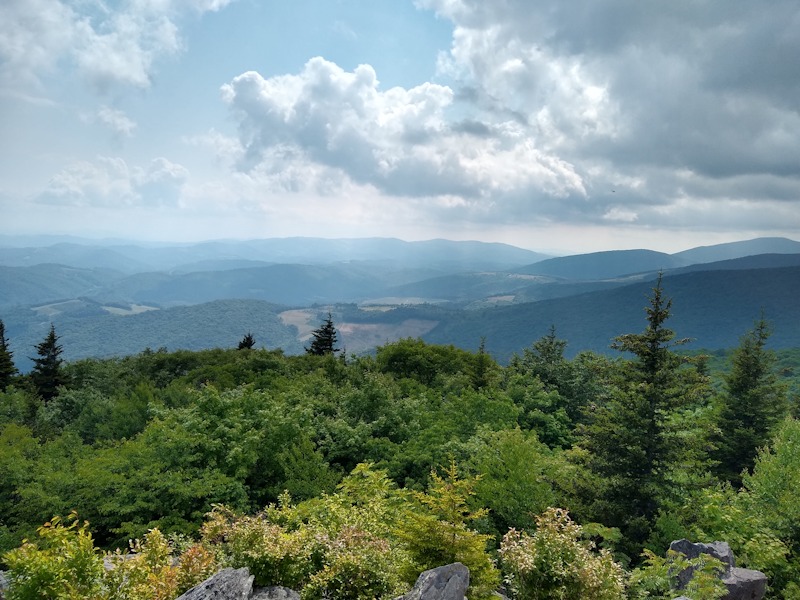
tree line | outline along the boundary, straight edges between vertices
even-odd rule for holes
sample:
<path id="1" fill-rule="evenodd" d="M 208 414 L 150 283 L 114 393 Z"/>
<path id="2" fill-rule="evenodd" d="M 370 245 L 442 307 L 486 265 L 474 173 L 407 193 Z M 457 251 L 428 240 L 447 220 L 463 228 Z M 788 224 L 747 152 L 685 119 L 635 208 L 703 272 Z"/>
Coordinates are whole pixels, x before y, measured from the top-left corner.
<path id="1" fill-rule="evenodd" d="M 208 543 L 241 535 L 242 547 L 215 548 L 232 563 L 246 561 L 248 540 L 260 539 L 259 526 L 284 535 L 287 548 L 263 547 L 265 555 L 282 556 L 303 539 L 329 539 L 332 545 L 315 550 L 335 563 L 334 548 L 368 553 L 387 548 L 381 573 L 393 593 L 412 569 L 449 557 L 484 565 L 489 588 L 497 568 L 521 590 L 546 575 L 524 570 L 537 563 L 527 552 L 569 548 L 574 561 L 611 560 L 594 567 L 636 583 L 607 597 L 671 597 L 651 570 L 671 540 L 683 537 L 730 542 L 741 564 L 767 572 L 774 597 L 795 598 L 800 594 L 800 513 L 794 500 L 800 490 L 800 432 L 786 386 L 767 347 L 770 331 L 763 315 L 743 335 L 724 372 L 711 372 L 706 356 L 681 353 L 684 342 L 668 326 L 672 305 L 658 280 L 647 302 L 643 331 L 616 337 L 617 358 L 583 352 L 568 360 L 555 328 L 502 367 L 479 345 L 476 353 L 408 338 L 379 347 L 374 356 L 342 358 L 331 314 L 315 332 L 305 355 L 293 356 L 257 348 L 249 333 L 236 348 L 189 352 L 146 351 L 136 356 L 59 364 L 64 379 L 48 399 L 28 380 L 14 375 L 0 394 L 0 547 L 12 551 L 54 515 L 67 516 L 73 509 L 90 522 L 96 547 L 114 549 L 155 529 L 167 536 L 186 536 Z M 450 546 L 414 549 L 411 538 L 457 525 L 470 542 L 456 552 Z M 323 585 L 313 564 L 296 556 L 304 585 Z M 381 506 L 404 518 L 387 530 L 388 517 L 358 511 Z M 249 515 L 266 509 L 267 518 L 251 521 Z"/>

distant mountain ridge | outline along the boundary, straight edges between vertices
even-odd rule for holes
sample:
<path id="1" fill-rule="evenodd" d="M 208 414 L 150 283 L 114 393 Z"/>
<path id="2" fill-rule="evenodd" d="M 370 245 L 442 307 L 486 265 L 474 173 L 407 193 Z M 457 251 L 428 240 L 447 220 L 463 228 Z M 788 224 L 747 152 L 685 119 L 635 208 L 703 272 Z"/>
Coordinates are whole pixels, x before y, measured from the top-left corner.
<path id="1" fill-rule="evenodd" d="M 297 237 L 238 241 L 211 241 L 194 244 L 158 246 L 144 245 L 107 245 L 87 243 L 61 242 L 50 246 L 34 247 L 0 246 L 0 266 L 31 266 L 43 263 L 57 263 L 80 268 L 94 268 L 99 266 L 118 270 L 128 274 L 151 271 L 168 271 L 206 261 L 255 261 L 286 264 L 328 264 L 351 261 L 381 261 L 406 266 L 425 266 L 447 270 L 486 269 L 506 269 L 539 261 L 551 256 L 504 244 L 467 241 L 433 240 L 417 242 L 409 242 L 392 238 L 363 238 L 343 239 L 301 238 Z"/>
<path id="2" fill-rule="evenodd" d="M 410 243 L 392 239 L 336 240 L 293 238 L 166 247 L 117 245 L 110 248 L 67 242 L 47 248 L 0 247 L 0 313 L 17 360 L 23 362 L 54 322 L 72 358 L 142 351 L 143 347 L 198 348 L 232 344 L 251 328 L 268 347 L 282 346 L 287 352 L 302 351 L 303 338 L 328 309 L 348 321 L 341 322 L 345 346 L 359 353 L 403 335 L 474 349 L 484 335 L 488 350 L 504 361 L 556 326 L 560 336 L 570 341 L 569 352 L 584 350 L 606 351 L 613 336 L 642 329 L 642 310 L 653 281 L 662 271 L 667 295 L 674 297 L 673 327 L 679 336 L 696 337 L 699 345 L 711 348 L 733 347 L 763 309 L 775 332 L 770 342 L 778 347 L 800 347 L 800 243 L 778 237 L 690 250 L 672 255 L 646 250 L 622 250 L 554 258 L 505 245 L 437 240 Z M 54 256 L 86 266 L 44 263 L 3 267 L 4 262 L 33 263 Z M 161 264 L 164 269 L 130 273 L 128 269 Z M 730 257 L 744 252 L 767 249 L 768 253 Z M 307 257 L 307 262 L 280 262 Z"/>
<path id="3" fill-rule="evenodd" d="M 649 250 L 616 250 L 552 258 L 518 269 L 514 272 L 535 275 L 543 275 L 573 280 L 603 280 L 640 272 L 656 270 L 666 270 L 688 265 L 689 262 L 672 255 Z"/>

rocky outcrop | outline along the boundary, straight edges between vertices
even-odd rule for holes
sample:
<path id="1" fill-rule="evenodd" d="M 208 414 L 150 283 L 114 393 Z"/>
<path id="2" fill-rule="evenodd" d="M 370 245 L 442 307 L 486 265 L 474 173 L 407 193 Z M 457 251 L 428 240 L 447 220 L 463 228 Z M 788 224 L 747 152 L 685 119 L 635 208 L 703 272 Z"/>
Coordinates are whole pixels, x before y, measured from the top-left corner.
<path id="1" fill-rule="evenodd" d="M 293 590 L 279 586 L 273 586 L 253 589 L 253 577 L 246 568 L 235 569 L 226 568 L 180 596 L 177 600 L 300 600 L 300 595 Z"/>
<path id="2" fill-rule="evenodd" d="M 420 575 L 411 591 L 396 600 L 464 600 L 466 591 L 469 585 L 469 569 L 461 563 L 455 563 L 435 568 L 424 572 Z"/>
<path id="3" fill-rule="evenodd" d="M 724 570 L 720 575 L 722 581 L 729 591 L 723 600 L 761 600 L 766 592 L 767 579 L 763 572 L 735 567 L 735 556 L 727 542 L 714 542 L 710 544 L 696 543 L 683 539 L 670 543 L 670 549 L 681 553 L 690 559 L 696 558 L 703 554 L 708 554 L 720 560 L 723 564 Z M 691 567 L 678 574 L 678 590 L 685 588 L 691 579 L 694 571 Z"/>
<path id="4" fill-rule="evenodd" d="M 183 594 L 177 600 L 300 600 L 300 596 L 296 591 L 278 586 L 253 589 L 253 577 L 246 568 L 236 569 L 228 568 L 219 572 L 202 583 Z M 396 600 L 465 600 L 465 594 L 469 584 L 469 570 L 460 562 L 422 572 L 412 590 Z"/>

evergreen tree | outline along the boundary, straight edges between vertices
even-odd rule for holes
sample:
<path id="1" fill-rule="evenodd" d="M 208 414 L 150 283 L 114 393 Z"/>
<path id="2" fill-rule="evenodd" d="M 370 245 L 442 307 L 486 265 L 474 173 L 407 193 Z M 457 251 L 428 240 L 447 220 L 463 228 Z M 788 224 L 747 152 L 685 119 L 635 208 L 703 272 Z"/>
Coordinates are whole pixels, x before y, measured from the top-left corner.
<path id="1" fill-rule="evenodd" d="M 8 346 L 8 341 L 5 336 L 5 327 L 3 322 L 0 318 L 0 391 L 5 391 L 17 371 L 13 361 L 13 354 Z"/>
<path id="2" fill-rule="evenodd" d="M 336 329 L 333 323 L 330 311 L 322 326 L 312 332 L 313 339 L 311 345 L 305 349 L 308 354 L 320 356 L 332 354 L 341 350 L 336 347 L 337 339 L 337 334 Z"/>
<path id="3" fill-rule="evenodd" d="M 716 449 L 712 457 L 719 462 L 716 469 L 718 475 L 738 486 L 741 482 L 741 471 L 753 469 L 758 449 L 767 444 L 775 427 L 788 413 L 787 389 L 779 381 L 774 371 L 775 355 L 764 347 L 771 333 L 767 322 L 762 316 L 755 324 L 753 329 L 744 335 L 731 358 L 731 371 L 726 375 L 715 439 Z"/>
<path id="4" fill-rule="evenodd" d="M 44 340 L 36 346 L 38 358 L 31 358 L 34 362 L 34 366 L 31 372 L 30 377 L 40 397 L 47 402 L 57 395 L 59 386 L 65 383 L 66 379 L 61 369 L 62 361 L 60 357 L 63 350 L 62 346 L 58 344 L 59 337 L 56 335 L 54 325 L 51 325 L 50 331 Z"/>
<path id="5" fill-rule="evenodd" d="M 252 349 L 255 345 L 255 339 L 251 332 L 248 332 L 242 339 L 238 344 L 238 350 L 247 349 Z"/>
<path id="6" fill-rule="evenodd" d="M 681 465 L 688 449 L 686 442 L 676 438 L 672 425 L 673 412 L 691 398 L 687 382 L 678 374 L 682 360 L 672 348 L 689 340 L 674 340 L 674 333 L 664 325 L 670 315 L 671 301 L 664 297 L 660 275 L 647 308 L 647 327 L 643 333 L 622 335 L 616 338 L 611 347 L 633 355 L 633 359 L 625 362 L 605 404 L 596 407 L 592 420 L 584 429 L 584 445 L 590 451 L 589 466 L 597 474 L 602 486 L 595 501 L 594 516 L 606 524 L 621 528 L 631 546 L 626 548 L 635 557 L 650 533 L 654 518 L 668 494 L 670 471 Z"/>

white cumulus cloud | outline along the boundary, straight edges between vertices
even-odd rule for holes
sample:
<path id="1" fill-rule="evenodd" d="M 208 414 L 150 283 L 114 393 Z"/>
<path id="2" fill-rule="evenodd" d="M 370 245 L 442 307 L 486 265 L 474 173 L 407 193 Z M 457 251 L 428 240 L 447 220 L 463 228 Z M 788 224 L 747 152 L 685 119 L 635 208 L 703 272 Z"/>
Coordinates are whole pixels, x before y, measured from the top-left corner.
<path id="1" fill-rule="evenodd" d="M 164 158 L 156 158 L 144 167 L 130 166 L 122 158 L 100 156 L 93 162 L 79 161 L 57 173 L 37 199 L 40 203 L 65 205 L 79 207 L 116 207 L 177 205 L 180 199 L 181 189 L 189 174 L 185 168 Z"/>
<path id="2" fill-rule="evenodd" d="M 245 150 L 241 168 L 283 171 L 287 163 L 313 164 L 338 171 L 357 184 L 367 184 L 391 195 L 410 197 L 456 196 L 466 198 L 472 207 L 487 199 L 503 203 L 508 197 L 519 203 L 521 196 L 544 196 L 563 199 L 585 196 L 583 182 L 570 164 L 539 148 L 532 137 L 512 121 L 488 124 L 453 122 L 448 113 L 455 99 L 451 88 L 429 82 L 410 89 L 396 87 L 381 91 L 375 71 L 368 65 L 361 65 L 351 72 L 319 57 L 311 59 L 299 74 L 266 78 L 255 72 L 244 73 L 222 88 L 223 97 L 238 120 L 241 145 Z"/>
<path id="3" fill-rule="evenodd" d="M 218 11 L 233 0 L 124 0 L 112 6 L 101 1 L 89 2 L 62 0 L 4 0 L 0 5 L 0 86 L 37 85 L 41 77 L 61 66 L 74 67 L 98 91 L 104 92 L 115 86 L 150 87 L 154 67 L 159 58 L 180 52 L 184 45 L 180 35 L 180 23 L 184 14 Z"/>

